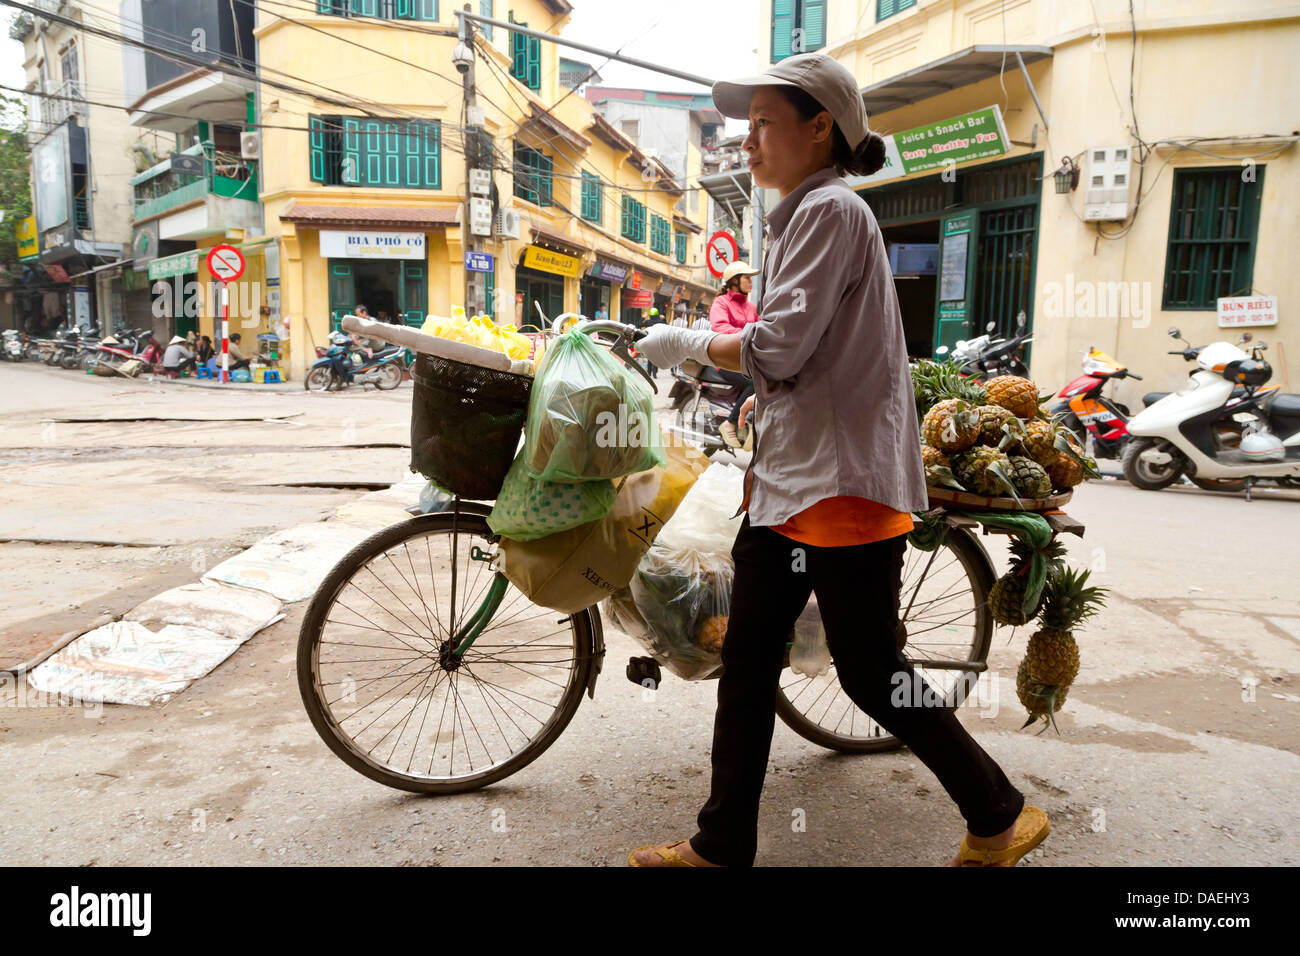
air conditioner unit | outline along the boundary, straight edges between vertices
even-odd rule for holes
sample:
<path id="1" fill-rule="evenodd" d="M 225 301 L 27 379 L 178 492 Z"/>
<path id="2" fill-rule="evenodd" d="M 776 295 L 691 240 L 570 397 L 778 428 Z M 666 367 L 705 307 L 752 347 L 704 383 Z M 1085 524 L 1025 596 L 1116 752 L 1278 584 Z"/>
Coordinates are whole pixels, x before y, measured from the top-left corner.
<path id="1" fill-rule="evenodd" d="M 520 221 L 519 214 L 515 209 L 502 208 L 497 211 L 494 227 L 495 235 L 499 238 L 518 239 L 520 234 Z"/>
<path id="2" fill-rule="evenodd" d="M 1091 221 L 1125 220 L 1128 216 L 1128 199 L 1131 176 L 1131 149 L 1127 146 L 1095 147 L 1088 150 L 1087 180 L 1084 208 L 1084 220 Z"/>
<path id="3" fill-rule="evenodd" d="M 256 160 L 260 159 L 260 133 L 256 132 L 243 132 L 240 136 L 240 140 L 241 158 L 248 160 Z"/>

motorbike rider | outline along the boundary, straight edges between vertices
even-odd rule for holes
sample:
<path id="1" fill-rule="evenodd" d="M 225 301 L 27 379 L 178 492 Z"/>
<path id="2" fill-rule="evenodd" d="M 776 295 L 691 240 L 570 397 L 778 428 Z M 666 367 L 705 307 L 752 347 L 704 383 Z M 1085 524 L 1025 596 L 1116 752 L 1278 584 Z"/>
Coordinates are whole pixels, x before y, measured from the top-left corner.
<path id="1" fill-rule="evenodd" d="M 354 332 L 349 335 L 353 347 L 363 353 L 368 361 L 373 357 L 373 350 L 368 341 L 359 334 Z M 355 314 L 358 318 L 369 319 L 367 307 L 362 304 L 358 304 L 355 308 Z"/>
<path id="2" fill-rule="evenodd" d="M 760 271 L 752 268 L 745 261 L 738 261 L 728 264 L 722 275 L 723 286 L 710 308 L 709 324 L 712 331 L 725 334 L 741 333 L 745 326 L 759 320 L 757 309 L 748 297 L 752 289 L 752 276 Z M 747 428 L 743 439 L 738 435 L 740 411 L 746 399 L 754 393 L 753 383 L 744 374 L 717 367 L 716 374 L 729 382 L 743 386 L 726 421 L 718 427 L 722 437 L 730 447 L 752 451 L 752 436 Z"/>

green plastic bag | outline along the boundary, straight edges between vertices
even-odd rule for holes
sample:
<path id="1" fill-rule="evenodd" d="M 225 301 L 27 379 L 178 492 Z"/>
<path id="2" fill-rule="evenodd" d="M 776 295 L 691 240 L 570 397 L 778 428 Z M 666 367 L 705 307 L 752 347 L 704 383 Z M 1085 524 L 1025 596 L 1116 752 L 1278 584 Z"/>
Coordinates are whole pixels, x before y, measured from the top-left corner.
<path id="1" fill-rule="evenodd" d="M 585 482 L 618 478 L 665 464 L 664 448 L 654 414 L 652 392 L 636 374 L 587 335 L 577 330 L 564 334 L 546 353 L 532 387 L 527 419 L 524 453 L 529 478 L 551 482 Z"/>
<path id="2" fill-rule="evenodd" d="M 487 522 L 495 533 L 519 541 L 533 541 L 602 518 L 609 513 L 616 499 L 616 490 L 612 480 L 569 483 L 538 481 L 528 476 L 522 451 L 511 465 Z"/>

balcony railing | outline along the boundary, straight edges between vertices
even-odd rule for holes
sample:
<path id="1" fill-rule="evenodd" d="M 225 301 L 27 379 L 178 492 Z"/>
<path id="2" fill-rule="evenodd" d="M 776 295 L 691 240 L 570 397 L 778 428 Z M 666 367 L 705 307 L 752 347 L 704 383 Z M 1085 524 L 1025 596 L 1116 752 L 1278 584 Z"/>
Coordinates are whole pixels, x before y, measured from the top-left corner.
<path id="1" fill-rule="evenodd" d="M 133 178 L 132 182 L 135 201 L 134 218 L 138 221 L 210 194 L 221 197 L 242 199 L 252 202 L 258 202 L 258 186 L 255 166 L 234 155 L 214 150 L 210 142 L 184 150 L 182 154 L 204 156 L 205 173 L 201 175 L 183 173 L 171 170 L 169 160 L 160 163 Z"/>
<path id="2" fill-rule="evenodd" d="M 73 116 L 87 117 L 88 107 L 79 83 L 72 81 L 66 81 L 45 91 L 36 90 L 29 94 L 28 125 L 28 142 L 32 144 Z"/>

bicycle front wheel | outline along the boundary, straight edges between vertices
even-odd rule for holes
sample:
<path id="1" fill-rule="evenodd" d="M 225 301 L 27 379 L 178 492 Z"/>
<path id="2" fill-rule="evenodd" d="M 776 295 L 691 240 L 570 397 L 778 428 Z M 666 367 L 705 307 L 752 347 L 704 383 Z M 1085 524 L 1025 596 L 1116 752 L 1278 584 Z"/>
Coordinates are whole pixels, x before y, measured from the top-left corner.
<path id="1" fill-rule="evenodd" d="M 463 511 L 425 515 L 383 530 L 355 547 L 329 574 L 309 606 L 300 632 L 297 661 L 299 689 L 314 727 L 333 752 L 355 770 L 387 786 L 413 792 L 451 794 L 477 789 L 513 774 L 541 755 L 559 736 L 577 710 L 592 667 L 593 623 L 588 610 L 567 617 L 533 604 L 511 585 L 490 622 L 459 660 L 452 652 L 452 637 L 483 602 L 495 576 L 485 559 L 498 542 L 482 514 Z"/>
<path id="2" fill-rule="evenodd" d="M 987 659 L 994 623 L 986 602 L 995 577 L 991 562 L 978 540 L 962 528 L 949 528 L 942 544 L 934 551 L 919 550 L 909 543 L 905 554 L 899 616 L 907 640 L 903 652 L 926 683 L 958 707 L 966 698 L 979 671 L 960 668 L 963 663 L 983 664 Z M 844 753 L 888 752 L 903 743 L 855 705 L 840 685 L 833 662 L 828 672 L 814 678 L 783 670 L 775 712 L 791 729 L 813 743 Z"/>

